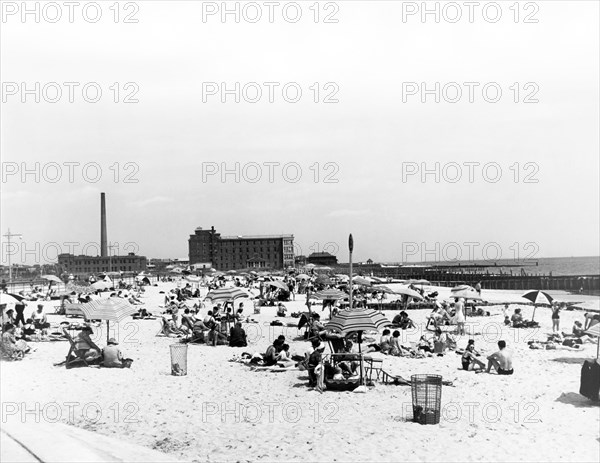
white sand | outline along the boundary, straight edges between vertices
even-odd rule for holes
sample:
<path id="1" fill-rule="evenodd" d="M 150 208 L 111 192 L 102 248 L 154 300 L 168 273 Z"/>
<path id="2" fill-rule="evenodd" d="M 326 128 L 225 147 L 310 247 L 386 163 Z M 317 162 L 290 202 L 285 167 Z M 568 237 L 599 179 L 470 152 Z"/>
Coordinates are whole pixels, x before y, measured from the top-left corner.
<path id="1" fill-rule="evenodd" d="M 578 394 L 582 360 L 595 357 L 596 344 L 584 344 L 582 351 L 559 350 L 551 351 L 528 349 L 527 341 L 536 337 L 544 339 L 551 326 L 549 309 L 537 309 L 536 318 L 542 325 L 541 330 L 516 330 L 503 327 L 500 306 L 490 308 L 494 316 L 469 320 L 479 324 L 474 330 L 486 334 L 475 336 L 477 349 L 491 354 L 498 339 L 505 339 L 515 354 L 515 375 L 507 377 L 461 371 L 460 356 L 450 352 L 443 357 L 412 359 L 383 356 L 385 370 L 409 378 L 411 374 L 425 373 L 440 374 L 456 386 L 442 388 L 443 415 L 440 425 L 426 426 L 412 423 L 410 387 L 379 384 L 365 394 L 308 391 L 306 371 L 254 372 L 244 365 L 228 362 L 234 353 L 263 351 L 283 330 L 294 354 L 308 351 L 308 343 L 293 339 L 298 333 L 297 329 L 263 326 L 275 317 L 275 308 L 264 308 L 256 318 L 262 323 L 246 328 L 253 345 L 247 348 L 188 346 L 188 376 L 171 377 L 169 347 L 175 340 L 156 336 L 159 320 L 123 322 L 116 335 L 127 357 L 135 359 L 131 369 L 118 370 L 87 368 L 69 370 L 51 365 L 63 359 L 69 348 L 65 342 L 32 344 L 38 350 L 21 362 L 2 363 L 2 422 L 60 421 L 163 451 L 179 459 L 195 461 L 599 461 L 600 449 L 600 409 Z M 170 288 L 172 284 L 148 288 L 144 300 L 149 311 L 157 313 L 164 296 L 157 291 Z M 520 301 L 518 292 L 484 291 L 485 299 Z M 566 311 L 561 314 L 561 329 L 570 331 L 574 319 L 583 319 L 583 313 Z M 291 312 L 304 310 L 302 295 L 287 305 Z M 410 312 L 415 321 L 424 322 L 428 310 Z M 417 341 L 421 333 L 404 333 L 404 342 Z M 531 318 L 531 307 L 524 307 L 525 318 Z M 459 348 L 466 346 L 467 338 L 459 340 Z M 290 316 L 283 321 L 297 323 Z M 105 332 L 99 342 L 105 345 Z"/>

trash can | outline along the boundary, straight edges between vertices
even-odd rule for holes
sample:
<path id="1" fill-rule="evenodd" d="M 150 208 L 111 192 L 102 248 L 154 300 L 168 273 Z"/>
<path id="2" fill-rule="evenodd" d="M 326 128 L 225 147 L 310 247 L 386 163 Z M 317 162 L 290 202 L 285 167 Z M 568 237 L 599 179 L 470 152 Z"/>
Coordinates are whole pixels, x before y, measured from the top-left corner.
<path id="1" fill-rule="evenodd" d="M 439 424 L 440 419 L 441 407 L 442 376 L 436 375 L 425 375 L 411 375 L 411 382 L 412 401 L 413 411 L 413 421 L 422 424 Z"/>
<path id="2" fill-rule="evenodd" d="M 187 351 L 188 347 L 187 344 L 170 344 L 171 364 L 171 369 L 172 375 L 177 376 L 182 376 L 187 375 Z"/>

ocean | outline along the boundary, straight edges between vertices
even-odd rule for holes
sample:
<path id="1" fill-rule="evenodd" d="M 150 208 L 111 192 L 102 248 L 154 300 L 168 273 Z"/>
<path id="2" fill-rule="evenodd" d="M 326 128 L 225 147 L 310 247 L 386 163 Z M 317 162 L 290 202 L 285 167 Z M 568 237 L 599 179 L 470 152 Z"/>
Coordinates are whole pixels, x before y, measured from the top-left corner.
<path id="1" fill-rule="evenodd" d="M 496 261 L 492 262 L 488 261 L 473 261 L 469 262 L 465 261 L 449 262 L 424 262 L 419 264 L 408 263 L 404 265 L 442 265 L 446 266 L 453 265 L 483 265 L 487 267 L 479 268 L 478 271 L 490 270 L 490 272 L 497 273 L 501 270 L 506 273 L 520 274 L 522 269 L 529 275 L 547 275 L 551 273 L 556 276 L 589 275 L 600 275 L 600 256 L 587 256 L 585 257 L 538 258 L 525 261 L 517 261 L 509 259 Z M 498 265 L 511 265 L 511 267 L 499 268 L 494 266 L 494 262 Z"/>

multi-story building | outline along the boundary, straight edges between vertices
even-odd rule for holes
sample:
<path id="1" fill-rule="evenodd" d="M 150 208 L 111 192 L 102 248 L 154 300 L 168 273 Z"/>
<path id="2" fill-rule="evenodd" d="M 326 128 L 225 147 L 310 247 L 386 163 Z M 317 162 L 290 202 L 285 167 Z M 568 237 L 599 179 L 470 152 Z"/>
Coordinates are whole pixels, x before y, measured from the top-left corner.
<path id="1" fill-rule="evenodd" d="M 116 272 L 138 272 L 145 271 L 147 267 L 147 260 L 145 256 L 140 256 L 130 253 L 125 256 L 106 256 L 108 257 L 80 255 L 65 254 L 58 254 L 58 264 L 64 272 L 70 273 L 76 275 L 88 275 L 111 271 Z"/>
<path id="2" fill-rule="evenodd" d="M 189 261 L 190 265 L 198 263 L 210 263 L 219 270 L 227 270 L 249 268 L 261 268 L 280 269 L 294 266 L 293 234 L 282 235 L 228 236 L 223 236 L 215 231 L 213 226 L 209 231 L 198 227 L 188 240 L 189 246 Z"/>

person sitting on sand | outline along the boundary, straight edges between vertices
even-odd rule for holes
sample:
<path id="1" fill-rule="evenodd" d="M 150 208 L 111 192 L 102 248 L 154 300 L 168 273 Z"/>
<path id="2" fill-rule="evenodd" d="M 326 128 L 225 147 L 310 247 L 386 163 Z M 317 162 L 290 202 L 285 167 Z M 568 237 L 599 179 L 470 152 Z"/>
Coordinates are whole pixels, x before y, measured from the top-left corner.
<path id="1" fill-rule="evenodd" d="M 477 369 L 484 370 L 486 367 L 485 363 L 477 358 L 480 354 L 475 350 L 475 342 L 472 338 L 469 342 L 461 358 L 463 370 L 469 371 L 473 371 Z"/>
<path id="2" fill-rule="evenodd" d="M 6 331 L 7 330 L 7 326 L 15 326 L 15 321 L 14 310 L 12 309 L 7 309 L 2 316 L 2 331 Z"/>
<path id="3" fill-rule="evenodd" d="M 25 321 L 25 325 L 23 327 L 22 334 L 24 339 L 29 340 L 34 336 L 36 335 L 36 329 L 31 318 L 29 318 Z"/>
<path id="4" fill-rule="evenodd" d="M 240 307 L 237 311 L 236 315 L 235 316 L 235 320 L 240 323 L 244 321 L 243 308 L 243 302 L 242 304 L 241 302 Z"/>
<path id="5" fill-rule="evenodd" d="M 417 348 L 419 350 L 426 351 L 424 352 L 432 353 L 433 351 L 431 344 L 431 342 L 423 335 L 422 335 L 418 343 Z"/>
<path id="6" fill-rule="evenodd" d="M 403 330 L 414 328 L 416 327 L 414 323 L 409 317 L 407 312 L 403 311 L 400 312 L 401 317 L 399 325 L 399 328 Z"/>
<path id="7" fill-rule="evenodd" d="M 390 344 L 391 348 L 389 354 L 393 356 L 399 356 L 410 355 L 410 352 L 405 349 L 400 343 L 400 332 L 396 329 L 392 334 L 392 336 L 390 340 Z"/>
<path id="8" fill-rule="evenodd" d="M 185 308 L 184 312 L 182 316 L 181 321 L 182 328 L 185 327 L 186 331 L 193 331 L 193 327 L 196 320 L 195 319 L 194 315 L 191 313 L 189 308 Z"/>
<path id="9" fill-rule="evenodd" d="M 281 350 L 283 346 L 284 342 L 277 338 L 273 343 L 273 344 L 268 347 L 266 352 L 263 358 L 265 366 L 269 366 L 277 364 L 277 356 Z"/>
<path id="10" fill-rule="evenodd" d="M 102 350 L 103 358 L 102 366 L 109 368 L 123 368 L 123 362 L 122 364 L 123 357 L 122 353 L 119 347 L 117 342 L 114 338 L 110 338 L 107 343 L 107 346 Z"/>
<path id="11" fill-rule="evenodd" d="M 4 329 L 1 340 L 2 348 L 3 353 L 11 357 L 21 358 L 27 353 L 31 350 L 31 349 L 24 340 L 17 340 L 15 336 L 16 327 L 11 324 L 7 324 Z"/>
<path id="12" fill-rule="evenodd" d="M 234 326 L 230 329 L 229 346 L 232 347 L 247 347 L 247 341 L 246 334 L 242 327 L 242 322 L 236 322 Z"/>
<path id="13" fill-rule="evenodd" d="M 92 359 L 97 358 L 101 354 L 101 350 L 92 340 L 90 336 L 94 333 L 90 326 L 84 326 L 77 336 L 74 339 L 76 351 L 77 356 L 81 358 Z"/>
<path id="14" fill-rule="evenodd" d="M 287 309 L 284 304 L 280 302 L 277 307 L 277 311 L 276 315 L 280 317 L 285 317 Z"/>
<path id="15" fill-rule="evenodd" d="M 282 346 L 281 350 L 279 352 L 276 356 L 276 361 L 278 365 L 283 365 L 281 366 L 287 367 L 295 365 L 295 363 L 291 358 L 289 351 L 290 347 L 289 345 L 284 343 Z"/>
<path id="16" fill-rule="evenodd" d="M 345 378 L 342 372 L 342 369 L 338 366 L 334 368 L 334 373 L 332 379 L 337 381 L 338 380 L 344 380 Z"/>
<path id="17" fill-rule="evenodd" d="M 521 309 L 517 308 L 514 313 L 511 317 L 512 326 L 515 328 L 521 327 L 521 326 L 523 322 L 523 317 L 521 313 Z"/>
<path id="18" fill-rule="evenodd" d="M 213 313 L 212 311 L 208 311 L 207 315 L 203 320 L 203 324 L 209 329 L 214 329 L 216 326 L 216 320 L 214 316 L 213 318 Z"/>
<path id="19" fill-rule="evenodd" d="M 390 352 L 391 348 L 391 333 L 389 329 L 384 329 L 379 343 L 379 349 L 383 354 L 387 354 Z"/>
<path id="20" fill-rule="evenodd" d="M 512 364 L 512 354 L 506 350 L 506 342 L 503 340 L 499 340 L 498 343 L 499 350 L 493 354 L 487 357 L 488 363 L 486 372 L 490 373 L 492 368 L 496 369 L 498 375 L 512 375 L 514 371 Z"/>

